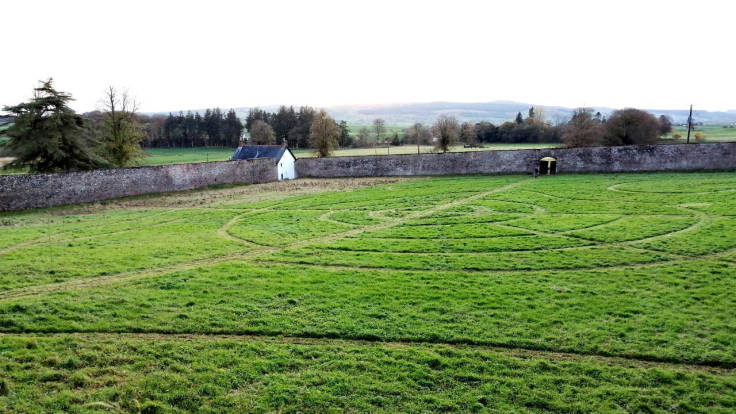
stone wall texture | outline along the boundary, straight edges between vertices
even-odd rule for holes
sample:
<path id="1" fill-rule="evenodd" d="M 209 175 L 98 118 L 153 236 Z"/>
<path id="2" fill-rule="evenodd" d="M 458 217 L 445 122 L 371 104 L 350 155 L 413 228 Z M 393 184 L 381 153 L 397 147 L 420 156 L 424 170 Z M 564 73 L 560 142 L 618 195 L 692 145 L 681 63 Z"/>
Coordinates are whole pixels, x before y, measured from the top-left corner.
<path id="1" fill-rule="evenodd" d="M 112 169 L 56 174 L 34 174 L 0 175 L 0 210 L 15 210 L 96 201 L 113 198 L 151 193 L 187 190 L 218 184 L 257 183 L 273 181 L 277 180 L 275 162 L 272 158 L 251 160 L 181 164 L 147 167 Z"/>
<path id="2" fill-rule="evenodd" d="M 532 173 L 537 162 L 544 157 L 554 157 L 557 161 L 557 173 L 614 172 L 676 171 L 711 170 L 736 170 L 736 143 L 709 143 L 705 144 L 689 144 L 545 149 L 482 151 L 435 154 L 316 158 L 304 158 L 296 160 L 297 177 L 325 177 L 394 176 Z"/>
<path id="3" fill-rule="evenodd" d="M 716 170 L 736 170 L 736 143 L 697 144 L 545 149 L 482 151 L 436 154 L 317 158 L 303 158 L 296 161 L 297 177 L 411 176 L 484 174 L 531 173 L 540 158 L 549 156 L 557 159 L 557 173 L 673 171 Z M 252 160 L 199 163 L 91 171 L 60 174 L 36 174 L 0 175 L 0 210 L 16 210 L 96 201 L 127 196 L 193 189 L 218 184 L 259 183 L 277 180 L 276 168 L 273 159 Z"/>

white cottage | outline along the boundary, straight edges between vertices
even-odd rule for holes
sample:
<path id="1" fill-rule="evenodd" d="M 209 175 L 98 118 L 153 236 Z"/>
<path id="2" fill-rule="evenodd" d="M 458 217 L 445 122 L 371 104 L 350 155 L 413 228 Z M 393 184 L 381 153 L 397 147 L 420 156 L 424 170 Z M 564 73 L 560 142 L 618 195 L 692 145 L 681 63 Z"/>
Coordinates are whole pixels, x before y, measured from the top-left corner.
<path id="1" fill-rule="evenodd" d="M 271 145 L 244 145 L 239 147 L 231 158 L 231 160 L 241 160 L 261 158 L 272 158 L 275 160 L 279 180 L 292 179 L 296 178 L 295 165 L 296 158 L 287 146 Z"/>

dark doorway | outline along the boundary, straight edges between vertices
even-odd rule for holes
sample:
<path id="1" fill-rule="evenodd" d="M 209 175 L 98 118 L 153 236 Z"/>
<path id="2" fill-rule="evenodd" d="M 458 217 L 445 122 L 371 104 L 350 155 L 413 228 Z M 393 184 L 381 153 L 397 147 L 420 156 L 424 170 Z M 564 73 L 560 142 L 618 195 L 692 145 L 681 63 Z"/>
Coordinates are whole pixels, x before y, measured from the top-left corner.
<path id="1" fill-rule="evenodd" d="M 552 175 L 556 174 L 556 159 L 549 157 L 545 157 L 539 160 L 539 169 L 540 175 Z"/>

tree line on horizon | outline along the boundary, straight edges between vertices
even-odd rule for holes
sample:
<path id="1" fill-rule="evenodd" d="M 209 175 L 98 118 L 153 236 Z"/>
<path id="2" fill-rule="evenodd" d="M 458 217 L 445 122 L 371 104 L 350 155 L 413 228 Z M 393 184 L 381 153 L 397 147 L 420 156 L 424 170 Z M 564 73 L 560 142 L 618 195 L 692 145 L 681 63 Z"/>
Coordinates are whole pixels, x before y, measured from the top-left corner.
<path id="1" fill-rule="evenodd" d="M 325 110 L 304 106 L 298 108 L 282 106 L 274 113 L 255 108 L 251 109 L 243 124 L 232 109 L 225 114 L 218 108 L 208 109 L 202 114 L 189 112 L 176 114 L 149 116 L 138 114 L 136 102 L 127 93 L 111 87 L 106 90 L 101 110 L 78 115 L 67 104 L 73 99 L 69 93 L 56 91 L 50 78 L 36 88 L 31 101 L 3 109 L 14 117 L 14 125 L 4 133 L 11 139 L 4 146 L 16 159 L 9 167 L 26 167 L 35 172 L 71 171 L 109 167 L 133 166 L 143 154 L 142 147 L 189 147 L 210 146 L 235 147 L 241 142 L 243 129 L 248 130 L 247 141 L 252 144 L 283 144 L 298 148 L 311 148 L 319 156 L 329 156 L 336 148 L 410 144 L 433 145 L 437 152 L 445 152 L 458 143 L 473 147 L 489 143 L 533 143 L 537 142 L 564 143 L 567 147 L 652 144 L 672 130 L 672 122 L 665 116 L 656 117 L 644 111 L 630 108 L 615 111 L 607 118 L 589 108 L 577 108 L 568 122 L 553 125 L 545 120 L 543 109 L 530 107 L 526 118 L 519 112 L 513 121 L 508 121 L 497 126 L 489 122 L 459 122 L 453 115 L 442 115 L 430 126 L 417 123 L 402 131 L 387 135 L 385 120 L 375 119 L 371 126 L 361 127 L 354 136 L 345 121 L 336 122 Z"/>
<path id="2" fill-rule="evenodd" d="M 594 114 L 592 108 L 579 108 L 574 110 L 571 118 L 565 125 L 563 136 L 563 142 L 568 147 L 640 145 L 655 144 L 663 136 L 672 131 L 672 121 L 666 116 L 662 115 L 658 118 L 648 112 L 633 108 L 626 108 L 613 111 L 608 118 L 601 117 L 599 112 Z"/>
<path id="3" fill-rule="evenodd" d="M 244 124 L 237 116 L 232 108 L 224 114 L 220 108 L 205 109 L 203 116 L 198 112 L 179 112 L 178 114 L 156 115 L 151 116 L 138 114 L 137 118 L 141 122 L 145 136 L 141 143 L 143 147 L 156 147 L 179 148 L 208 146 L 225 147 L 236 147 L 243 137 L 243 130 L 247 131 L 245 137 L 249 143 L 263 145 L 280 145 L 286 141 L 292 148 L 311 148 L 310 141 L 311 129 L 314 118 L 319 114 L 319 110 L 308 106 L 301 106 L 298 110 L 291 106 L 281 106 L 277 112 L 269 112 L 256 107 L 250 109 Z M 338 128 L 338 147 L 349 147 L 352 141 L 346 121 L 335 122 Z M 88 117 L 96 113 L 87 113 Z"/>
<path id="4" fill-rule="evenodd" d="M 177 114 L 157 115 L 150 116 L 137 114 L 137 118 L 142 125 L 144 133 L 144 137 L 141 143 L 143 147 L 154 148 L 178 148 L 211 146 L 218 147 L 236 147 L 240 139 L 243 125 L 232 108 L 225 113 L 219 108 L 208 109 L 204 110 L 204 114 L 181 111 Z"/>
<path id="5" fill-rule="evenodd" d="M 614 123 L 609 124 L 606 117 L 590 108 L 577 108 L 569 121 L 553 125 L 545 120 L 543 108 L 530 107 L 525 118 L 520 111 L 513 120 L 497 125 L 487 121 L 472 123 L 459 121 L 451 115 L 444 116 L 442 124 L 449 129 L 444 135 L 452 145 L 461 143 L 472 147 L 488 143 L 562 143 L 567 146 L 628 145 L 620 143 L 654 143 L 659 136 L 669 133 L 672 129 L 672 121 L 664 115 L 657 118 L 647 112 L 631 108 L 615 111 L 610 115 Z M 247 132 L 248 143 L 262 145 L 280 145 L 286 141 L 292 148 L 313 148 L 310 142 L 312 121 L 320 111 L 308 106 L 303 106 L 296 109 L 292 106 L 281 106 L 276 112 L 269 112 L 256 107 L 250 109 L 243 124 L 231 108 L 224 116 L 220 108 L 208 109 L 202 115 L 193 112 L 154 116 L 138 115 L 145 136 L 141 143 L 145 147 L 167 147 L 176 148 L 206 146 L 233 147 L 238 145 L 243 129 Z M 338 129 L 336 148 L 368 148 L 381 145 L 402 145 L 409 144 L 434 145 L 443 139 L 437 124 L 427 125 L 417 123 L 401 131 L 395 131 L 387 136 L 385 120 L 377 119 L 369 126 L 363 126 L 352 134 L 346 121 L 334 121 Z M 622 118 L 624 123 L 631 123 L 633 138 L 624 133 L 624 137 L 616 138 L 612 129 Z M 87 113 L 93 120 L 96 113 Z M 581 134 L 579 128 L 585 129 Z"/>
<path id="6" fill-rule="evenodd" d="M 441 115 L 431 127 L 417 123 L 406 129 L 403 138 L 396 135 L 390 143 L 394 145 L 410 144 L 423 145 L 433 145 L 437 151 L 447 152 L 450 146 L 461 143 L 469 147 L 477 147 L 487 143 L 561 143 L 568 147 L 632 145 L 653 144 L 662 136 L 672 131 L 672 121 L 663 115 L 658 118 L 645 111 L 630 108 L 614 111 L 608 118 L 590 108 L 577 108 L 569 121 L 554 126 L 545 120 L 543 109 L 530 107 L 526 118 L 519 111 L 514 120 L 505 122 L 497 126 L 490 122 L 484 121 L 475 123 L 465 122 L 460 123 L 453 115 Z M 358 131 L 358 142 L 366 142 L 372 131 L 364 127 Z M 373 125 L 383 125 L 383 120 L 377 119 Z M 381 134 L 374 133 L 376 140 Z"/>
<path id="7" fill-rule="evenodd" d="M 281 105 L 276 112 L 269 112 L 256 107 L 249 110 L 244 126 L 249 135 L 249 141 L 254 144 L 274 144 L 281 145 L 286 141 L 291 148 L 314 148 L 310 143 L 312 132 L 312 125 L 316 117 L 321 115 L 324 110 L 318 110 L 309 106 L 302 106 L 297 110 L 292 106 Z M 337 121 L 327 115 L 337 128 L 336 147 L 351 147 L 353 140 L 346 121 Z"/>
<path id="8" fill-rule="evenodd" d="M 367 148 L 385 145 L 432 145 L 438 151 L 447 152 L 450 147 L 459 143 L 472 147 L 493 143 L 560 143 L 567 146 L 624 145 L 655 143 L 659 137 L 672 131 L 672 121 L 664 115 L 657 118 L 645 111 L 629 108 L 612 112 L 609 119 L 590 108 L 577 108 L 570 121 L 554 125 L 546 121 L 543 108 L 530 107 L 525 118 L 519 111 L 514 119 L 498 125 L 485 121 L 475 123 L 461 122 L 451 115 L 442 115 L 431 125 L 416 123 L 400 132 L 387 133 L 388 129 L 383 119 L 375 119 L 371 126 L 363 126 L 352 134 L 344 120 L 337 123 L 338 131 L 336 148 L 354 147 Z M 310 124 L 316 110 L 309 107 L 302 107 L 297 111 L 292 107 L 282 106 L 274 113 L 255 108 L 250 109 L 244 125 L 250 136 L 250 142 L 254 144 L 281 144 L 286 140 L 292 148 L 310 148 Z M 581 133 L 581 117 L 587 120 L 582 126 L 586 130 Z"/>

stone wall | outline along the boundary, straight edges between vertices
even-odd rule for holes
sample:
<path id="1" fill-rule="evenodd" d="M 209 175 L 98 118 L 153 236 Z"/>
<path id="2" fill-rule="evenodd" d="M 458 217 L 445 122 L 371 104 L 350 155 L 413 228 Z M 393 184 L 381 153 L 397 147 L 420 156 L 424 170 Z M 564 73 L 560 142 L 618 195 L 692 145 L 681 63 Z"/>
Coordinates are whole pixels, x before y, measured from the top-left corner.
<path id="1" fill-rule="evenodd" d="M 343 177 L 531 173 L 539 159 L 548 156 L 557 159 L 557 173 L 663 171 L 736 170 L 736 143 L 710 143 L 669 145 L 486 151 L 438 154 L 372 156 L 356 157 L 304 158 L 296 160 L 297 177 Z M 135 168 L 100 170 L 61 174 L 36 174 L 0 175 L 0 210 L 15 210 L 95 201 L 126 196 L 193 189 L 217 184 L 269 182 L 277 179 L 276 168 L 273 159 L 183 164 Z"/>
<path id="2" fill-rule="evenodd" d="M 15 210 L 95 201 L 126 196 L 193 189 L 217 184 L 256 183 L 276 181 L 275 160 L 267 159 L 182 164 L 146 167 L 113 169 L 57 174 L 34 174 L 0 175 L 0 210 Z"/>
<path id="3" fill-rule="evenodd" d="M 729 170 L 736 169 L 736 143 L 710 143 L 706 144 L 693 144 L 546 149 L 483 151 L 436 154 L 317 158 L 304 158 L 296 160 L 297 177 L 326 177 L 393 176 L 531 173 L 540 158 L 549 156 L 557 159 L 557 173 L 664 171 Z"/>

